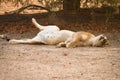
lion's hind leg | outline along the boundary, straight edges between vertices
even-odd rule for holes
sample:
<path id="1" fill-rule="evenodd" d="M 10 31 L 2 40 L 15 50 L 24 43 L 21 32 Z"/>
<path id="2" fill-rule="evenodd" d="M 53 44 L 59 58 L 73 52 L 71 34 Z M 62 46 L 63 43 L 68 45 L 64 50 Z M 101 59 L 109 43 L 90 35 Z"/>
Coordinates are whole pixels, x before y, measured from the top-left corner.
<path id="1" fill-rule="evenodd" d="M 8 42 L 11 44 L 30 44 L 41 43 L 41 42 L 31 39 L 22 39 L 20 40 L 12 39 Z"/>
<path id="2" fill-rule="evenodd" d="M 44 30 L 46 28 L 44 27 L 37 22 L 35 18 L 32 18 L 32 23 L 40 30 Z"/>

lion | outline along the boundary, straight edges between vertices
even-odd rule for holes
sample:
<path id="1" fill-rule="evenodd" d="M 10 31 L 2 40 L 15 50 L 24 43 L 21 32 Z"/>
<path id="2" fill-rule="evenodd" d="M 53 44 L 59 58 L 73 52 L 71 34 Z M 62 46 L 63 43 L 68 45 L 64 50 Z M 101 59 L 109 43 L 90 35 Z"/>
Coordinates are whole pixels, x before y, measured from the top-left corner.
<path id="1" fill-rule="evenodd" d="M 10 39 L 5 36 L 1 35 L 0 36 L 2 38 L 7 39 L 5 40 L 9 41 L 10 44 L 36 44 L 40 43 L 50 45 L 57 45 L 57 47 L 68 47 L 66 48 L 81 46 L 94 46 L 99 47 L 97 46 L 101 47 L 107 45 L 108 41 L 106 36 L 102 35 L 100 35 L 96 36 L 91 33 L 87 32 L 81 31 L 76 32 L 68 30 L 60 30 L 58 26 L 54 25 L 43 26 L 38 23 L 35 18 L 32 18 L 32 22 L 40 31 L 36 36 L 31 39 L 19 39 L 21 40 L 14 39 Z"/>

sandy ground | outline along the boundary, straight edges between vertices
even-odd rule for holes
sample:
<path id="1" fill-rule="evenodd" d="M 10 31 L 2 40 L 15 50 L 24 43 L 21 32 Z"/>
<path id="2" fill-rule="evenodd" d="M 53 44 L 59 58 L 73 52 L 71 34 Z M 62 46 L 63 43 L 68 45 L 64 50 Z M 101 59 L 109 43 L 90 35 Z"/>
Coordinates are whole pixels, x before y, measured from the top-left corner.
<path id="1" fill-rule="evenodd" d="M 57 48 L 53 45 L 30 45 L 24 44 L 26 45 L 21 44 L 17 45 L 13 45 L 9 44 L 5 41 L 0 39 L 0 80 L 120 80 L 120 36 L 119 38 L 120 33 L 115 33 L 110 36 L 109 35 L 111 45 L 102 48 L 100 47 L 86 47 L 68 48 L 70 49 L 64 48 Z M 12 34 L 9 36 L 16 38 L 23 38 L 32 36 L 28 33 L 23 33 L 25 34 L 20 34 L 12 35 Z M 108 35 L 110 34 L 105 34 Z M 117 41 L 116 39 L 117 37 Z"/>

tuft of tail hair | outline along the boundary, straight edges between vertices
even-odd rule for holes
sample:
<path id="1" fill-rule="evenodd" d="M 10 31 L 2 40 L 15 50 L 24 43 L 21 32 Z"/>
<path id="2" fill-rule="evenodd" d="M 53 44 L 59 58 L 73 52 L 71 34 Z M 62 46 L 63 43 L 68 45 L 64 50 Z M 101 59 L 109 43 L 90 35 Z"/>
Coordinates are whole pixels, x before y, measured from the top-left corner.
<path id="1" fill-rule="evenodd" d="M 7 35 L 0 35 L 0 38 L 5 40 L 8 41 L 10 40 L 10 37 L 9 39 Z"/>

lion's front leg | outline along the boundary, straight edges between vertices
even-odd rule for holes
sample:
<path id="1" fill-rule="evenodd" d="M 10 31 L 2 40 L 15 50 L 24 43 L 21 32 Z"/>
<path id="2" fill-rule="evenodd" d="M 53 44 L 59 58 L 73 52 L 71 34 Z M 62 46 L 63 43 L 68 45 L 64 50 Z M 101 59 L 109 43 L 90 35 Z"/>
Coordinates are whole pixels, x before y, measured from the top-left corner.
<path id="1" fill-rule="evenodd" d="M 71 37 L 69 38 L 64 42 L 60 42 L 57 46 L 58 48 L 62 47 L 66 47 L 66 43 L 67 44 L 73 39 Z"/>
<path id="2" fill-rule="evenodd" d="M 66 46 L 65 42 L 62 42 L 57 45 L 58 48 L 62 47 L 66 47 Z"/>
<path id="3" fill-rule="evenodd" d="M 66 44 L 67 49 L 68 48 L 72 47 L 76 47 L 79 41 L 76 39 L 74 39 L 72 40 L 67 43 Z"/>
<path id="4" fill-rule="evenodd" d="M 86 39 L 85 41 L 80 39 L 74 38 L 74 39 L 67 43 L 66 46 L 67 48 L 80 46 L 82 47 L 85 46 L 89 46 L 89 43 Z"/>

